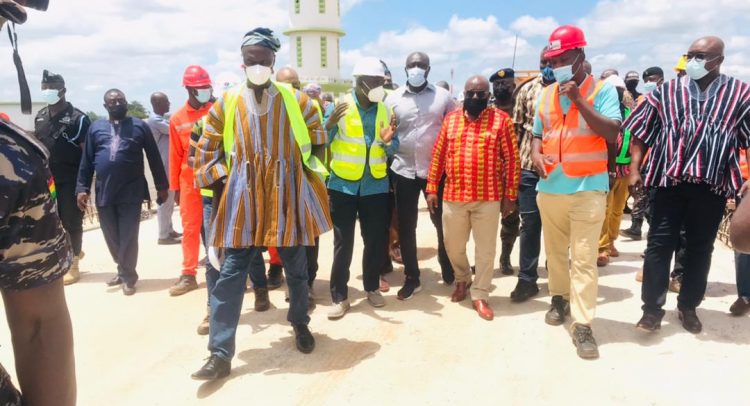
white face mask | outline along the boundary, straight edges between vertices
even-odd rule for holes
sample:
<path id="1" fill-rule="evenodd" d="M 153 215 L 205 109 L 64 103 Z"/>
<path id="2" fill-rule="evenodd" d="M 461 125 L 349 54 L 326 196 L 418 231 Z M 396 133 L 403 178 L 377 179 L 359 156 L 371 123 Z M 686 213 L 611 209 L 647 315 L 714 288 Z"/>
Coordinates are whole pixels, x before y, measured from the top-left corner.
<path id="1" fill-rule="evenodd" d="M 407 70 L 408 82 L 412 87 L 418 88 L 422 86 L 426 81 L 426 76 L 425 78 L 426 71 L 418 67 L 415 67 Z"/>
<path id="2" fill-rule="evenodd" d="M 44 102 L 48 105 L 53 105 L 57 104 L 60 100 L 61 98 L 59 95 L 59 90 L 55 89 L 46 89 L 41 91 L 42 98 Z"/>
<path id="3" fill-rule="evenodd" d="M 374 88 L 370 89 L 367 93 L 367 96 L 370 101 L 374 103 L 382 102 L 385 98 L 386 94 L 385 90 L 383 86 L 381 86 Z M 363 83 L 364 87 L 368 87 L 366 83 Z"/>
<path id="4" fill-rule="evenodd" d="M 688 61 L 686 65 L 686 72 L 689 77 L 696 81 L 701 79 L 707 75 L 710 71 L 705 68 L 706 63 L 710 61 L 694 58 Z"/>
<path id="5" fill-rule="evenodd" d="M 245 68 L 245 72 L 248 79 L 252 84 L 257 85 L 262 85 L 267 83 L 270 79 L 272 75 L 272 71 L 271 67 L 266 66 L 262 65 L 254 65 Z"/>
<path id="6" fill-rule="evenodd" d="M 212 90 L 213 89 L 210 88 L 206 89 L 196 89 L 196 93 L 195 95 L 196 99 L 199 103 L 204 104 L 208 102 L 211 98 L 212 94 Z"/>

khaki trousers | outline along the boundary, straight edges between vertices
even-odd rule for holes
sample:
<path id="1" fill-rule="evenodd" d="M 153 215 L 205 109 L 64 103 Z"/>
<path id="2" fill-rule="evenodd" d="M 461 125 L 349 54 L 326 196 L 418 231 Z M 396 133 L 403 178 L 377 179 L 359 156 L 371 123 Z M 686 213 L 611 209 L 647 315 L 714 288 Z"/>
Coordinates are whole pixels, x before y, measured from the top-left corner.
<path id="1" fill-rule="evenodd" d="M 472 276 L 470 266 L 466 251 L 466 246 L 471 233 L 475 243 L 475 262 L 476 274 L 470 290 L 472 300 L 488 300 L 492 280 L 494 272 L 494 262 L 496 251 L 496 243 L 501 207 L 500 201 L 472 202 L 451 202 L 445 201 L 443 209 L 443 223 L 445 247 L 455 274 L 455 282 L 472 283 Z"/>
<path id="2" fill-rule="evenodd" d="M 548 260 L 549 280 L 549 291 L 552 296 L 560 296 L 570 301 L 572 324 L 571 329 L 577 324 L 590 325 L 595 315 L 598 290 L 598 271 L 596 263 L 598 240 L 606 212 L 606 193 L 592 191 L 566 195 L 539 193 L 537 199 L 542 221 L 546 255 Z"/>
<path id="3" fill-rule="evenodd" d="M 619 235 L 621 221 L 623 213 L 629 194 L 629 182 L 627 178 L 620 178 L 615 180 L 614 184 L 607 196 L 607 204 L 605 221 L 602 227 L 599 242 L 599 252 L 609 254 L 612 246 Z"/>

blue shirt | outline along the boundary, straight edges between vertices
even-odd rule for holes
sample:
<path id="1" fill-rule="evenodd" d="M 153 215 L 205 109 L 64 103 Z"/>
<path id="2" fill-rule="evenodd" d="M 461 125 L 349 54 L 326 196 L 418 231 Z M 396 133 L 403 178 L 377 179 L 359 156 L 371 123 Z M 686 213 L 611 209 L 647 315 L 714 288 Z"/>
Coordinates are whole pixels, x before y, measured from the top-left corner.
<path id="1" fill-rule="evenodd" d="M 562 165 L 558 165 L 548 176 L 547 179 L 540 179 L 536 189 L 540 192 L 554 194 L 571 194 L 588 191 L 609 191 L 609 176 L 607 172 L 597 175 L 582 177 L 568 177 L 562 170 Z M 609 83 L 605 83 L 600 90 L 594 100 L 594 109 L 605 117 L 622 122 L 619 97 L 616 88 Z M 543 133 L 543 124 L 537 112 L 534 117 L 533 133 L 535 137 L 541 138 Z M 572 103 L 568 97 L 560 96 L 560 104 L 564 114 L 568 112 Z M 541 97 L 541 93 L 536 106 L 537 111 Z"/>
<path id="2" fill-rule="evenodd" d="M 371 145 L 374 141 L 377 112 L 377 104 L 374 103 L 366 110 L 360 106 L 356 96 L 352 94 L 362 120 L 365 140 L 367 148 L 367 160 L 363 177 L 358 181 L 351 181 L 345 180 L 339 177 L 331 170 L 328 182 L 328 189 L 349 195 L 360 196 L 365 196 L 388 193 L 390 184 L 387 177 L 380 179 L 373 178 L 369 168 L 369 154 Z M 398 148 L 399 143 L 398 138 L 394 135 L 390 145 L 386 145 L 386 154 L 391 157 Z M 329 145 L 338 133 L 338 124 L 329 131 L 328 139 Z M 388 112 L 388 118 L 390 121 L 390 112 Z"/>
<path id="3" fill-rule="evenodd" d="M 148 188 L 144 171 L 144 150 L 149 163 L 157 190 L 168 190 L 168 181 L 155 140 L 147 124 L 140 119 L 127 117 L 120 122 L 111 122 L 107 120 L 98 120 L 91 125 L 88 132 L 79 171 L 76 193 L 89 193 L 94 173 L 96 171 L 96 206 L 101 207 L 126 203 L 141 203 L 148 198 Z"/>

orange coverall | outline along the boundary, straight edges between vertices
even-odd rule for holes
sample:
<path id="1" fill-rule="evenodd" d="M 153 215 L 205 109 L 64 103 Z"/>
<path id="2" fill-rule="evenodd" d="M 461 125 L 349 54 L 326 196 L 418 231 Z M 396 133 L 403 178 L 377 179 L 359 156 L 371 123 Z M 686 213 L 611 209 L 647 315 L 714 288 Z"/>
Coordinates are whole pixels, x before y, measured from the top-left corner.
<path id="1" fill-rule="evenodd" d="M 195 188 L 193 167 L 188 162 L 188 152 L 190 141 L 190 136 L 195 123 L 204 117 L 211 108 L 211 102 L 196 110 L 187 103 L 171 117 L 169 129 L 170 138 L 169 159 L 169 172 L 170 190 L 180 191 L 180 198 L 179 202 L 183 228 L 182 248 L 183 252 L 183 264 L 182 275 L 195 276 L 199 260 L 199 252 L 202 221 L 202 198 L 199 189 Z"/>

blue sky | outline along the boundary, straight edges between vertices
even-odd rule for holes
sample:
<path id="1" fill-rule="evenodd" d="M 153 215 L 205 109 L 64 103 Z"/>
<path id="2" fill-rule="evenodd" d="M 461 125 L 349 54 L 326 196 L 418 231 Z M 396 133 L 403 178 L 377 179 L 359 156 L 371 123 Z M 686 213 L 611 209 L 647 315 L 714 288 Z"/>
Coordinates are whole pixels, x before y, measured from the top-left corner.
<path id="1" fill-rule="evenodd" d="M 671 77 L 671 68 L 693 40 L 705 35 L 718 35 L 725 39 L 727 48 L 723 72 L 750 81 L 750 32 L 750 0 L 581 0 L 564 2 L 556 0 L 458 0 L 409 1 L 397 0 L 342 0 L 344 30 L 349 33 L 342 41 L 342 76 L 348 77 L 356 60 L 363 56 L 377 56 L 389 64 L 397 82 L 404 83 L 403 62 L 410 51 L 426 51 L 433 58 L 431 80 L 448 79 L 451 68 L 456 70 L 455 86 L 459 89 L 467 77 L 477 73 L 489 75 L 496 69 L 511 65 L 514 40 L 518 34 L 517 69 L 536 68 L 539 53 L 551 31 L 560 24 L 572 23 L 584 28 L 589 43 L 586 52 L 596 74 L 609 67 L 619 68 L 621 75 L 632 68 L 639 71 L 654 65 L 663 66 Z M 267 26 L 279 32 L 288 28 L 290 0 L 213 0 L 207 9 L 205 0 L 112 0 L 102 1 L 82 0 L 52 0 L 48 13 L 30 12 L 29 23 L 18 28 L 21 50 L 34 99 L 39 99 L 39 83 L 43 68 L 65 75 L 70 100 L 84 110 L 102 111 L 101 96 L 110 87 L 122 88 L 131 100 L 146 102 L 153 91 L 164 91 L 169 95 L 176 110 L 187 98 L 179 82 L 185 66 L 198 63 L 206 67 L 216 82 L 223 75 L 241 76 L 238 44 L 243 33 L 256 26 Z M 10 48 L 4 34 L 0 38 L 0 79 L 6 86 L 0 87 L 0 101 L 19 100 Z M 289 47 L 285 38 L 277 59 L 277 68 L 289 63 Z"/>

